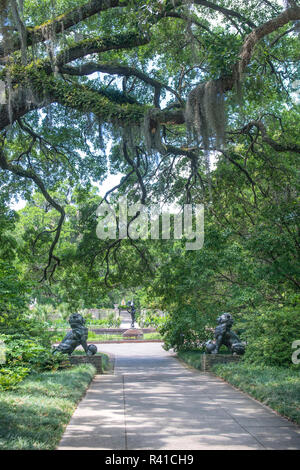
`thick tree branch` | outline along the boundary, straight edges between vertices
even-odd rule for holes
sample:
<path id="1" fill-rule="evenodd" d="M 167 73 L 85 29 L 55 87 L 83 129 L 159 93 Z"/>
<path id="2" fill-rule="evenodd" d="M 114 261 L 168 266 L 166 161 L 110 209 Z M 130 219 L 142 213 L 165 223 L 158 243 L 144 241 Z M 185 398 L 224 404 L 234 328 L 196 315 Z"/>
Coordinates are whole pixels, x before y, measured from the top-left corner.
<path id="1" fill-rule="evenodd" d="M 54 259 L 55 263 L 50 274 L 50 278 L 51 278 L 56 268 L 60 264 L 60 260 L 54 254 L 54 250 L 59 240 L 60 235 L 62 227 L 65 217 L 65 213 L 64 208 L 57 203 L 50 195 L 47 190 L 43 182 L 37 174 L 32 170 L 25 170 L 22 166 L 18 165 L 12 163 L 7 160 L 4 154 L 3 149 L 4 142 L 2 140 L 0 151 L 0 166 L 3 170 L 8 171 L 20 177 L 30 179 L 38 186 L 44 197 L 60 214 L 60 218 L 56 229 L 55 230 L 55 236 L 51 244 L 49 251 L 48 259 L 48 263 L 44 270 L 43 277 L 40 281 L 46 280 L 48 276 L 48 271 Z"/>
<path id="2" fill-rule="evenodd" d="M 26 28 L 26 39 L 27 45 L 31 45 L 33 43 L 43 42 L 45 41 L 54 34 L 59 34 L 73 26 L 94 15 L 103 11 L 110 9 L 110 8 L 123 7 L 127 6 L 128 2 L 127 0 L 93 0 L 79 7 L 77 7 L 49 21 L 44 24 L 29 28 Z M 0 43 L 0 56 L 21 49 L 21 41 L 19 37 L 15 35 L 9 44 Z"/>
<path id="3" fill-rule="evenodd" d="M 134 76 L 153 87 L 156 89 L 154 90 L 164 88 L 169 91 L 176 96 L 180 103 L 182 101 L 180 95 L 174 90 L 169 86 L 164 84 L 157 80 L 150 77 L 143 72 L 135 68 L 126 65 L 111 63 L 96 63 L 90 62 L 82 65 L 78 67 L 74 67 L 66 66 L 60 68 L 60 72 L 66 74 L 78 76 L 83 76 L 92 74 L 96 72 L 106 73 L 112 75 L 117 75 L 121 76 L 128 77 Z"/>
<path id="4" fill-rule="evenodd" d="M 266 143 L 279 152 L 284 152 L 288 151 L 298 153 L 300 153 L 300 146 L 296 144 L 283 144 L 276 141 L 271 138 L 267 135 L 267 132 L 265 127 L 262 121 L 259 120 L 255 121 L 254 120 L 250 122 L 242 129 L 241 133 L 248 134 L 252 127 L 255 127 L 260 131 L 261 135 L 262 141 Z"/>
<path id="5" fill-rule="evenodd" d="M 58 67 L 93 53 L 100 53 L 112 50 L 117 50 L 135 47 L 147 44 L 150 40 L 149 36 L 131 31 L 125 33 L 121 33 L 117 35 L 112 35 L 104 37 L 90 38 L 81 41 L 61 52 L 56 56 L 55 61 Z"/>
<path id="6" fill-rule="evenodd" d="M 283 12 L 276 17 L 270 20 L 252 31 L 247 37 L 243 45 L 240 55 L 238 64 L 236 64 L 234 72 L 238 74 L 239 78 L 249 63 L 253 54 L 254 48 L 258 42 L 266 36 L 270 34 L 285 25 L 291 21 L 295 21 L 300 19 L 300 6 L 295 6 L 288 9 Z"/>
<path id="7" fill-rule="evenodd" d="M 77 109 L 82 112 L 92 112 L 106 122 L 110 122 L 121 123 L 127 121 L 127 123 L 138 123 L 143 118 L 145 110 L 149 107 L 135 103 L 134 99 L 127 98 L 117 91 L 111 93 L 99 90 L 95 90 L 83 85 L 67 82 L 48 74 L 48 70 L 45 72 L 43 64 L 42 66 L 33 68 L 29 71 L 26 67 L 20 67 L 11 71 L 14 78 L 14 83 L 18 83 L 18 87 L 11 92 L 10 107 L 6 104 L 0 106 L 0 130 L 12 123 L 32 110 L 41 108 L 54 102 L 59 103 L 66 107 Z M 28 91 L 32 89 L 32 98 L 28 102 Z"/>
<path id="8" fill-rule="evenodd" d="M 122 104 L 118 98 L 92 89 L 87 86 L 74 83 L 69 83 L 46 73 L 42 65 L 41 68 L 33 68 L 29 73 L 28 69 L 19 67 L 16 72 L 12 71 L 15 81 L 18 85 L 17 90 L 13 92 L 10 112 L 8 105 L 0 105 L 0 129 L 2 129 L 26 114 L 31 110 L 38 109 L 55 102 L 70 108 L 77 109 L 81 112 L 91 112 L 106 122 L 118 123 L 118 125 L 139 124 L 144 118 L 145 113 L 149 108 L 149 106 L 138 104 L 132 104 L 125 100 Z M 184 124 L 184 115 L 181 108 L 176 108 L 173 110 L 163 110 L 156 115 L 157 119 L 163 124 Z M 34 100 L 29 102 L 26 99 L 28 91 L 28 87 L 39 91 L 34 94 Z"/>
<path id="9" fill-rule="evenodd" d="M 20 84 L 18 88 L 14 93 L 15 97 L 12 101 L 10 113 L 7 105 L 0 106 L 0 129 L 4 127 L 31 110 L 45 105 L 45 103 L 56 102 L 66 106 L 94 113 L 105 121 L 112 122 L 117 122 L 122 125 L 123 121 L 140 123 L 147 107 L 139 105 L 111 106 L 111 100 L 104 96 L 100 97 L 98 93 L 80 85 L 69 85 L 65 83 L 59 85 L 51 75 L 52 69 L 48 61 L 39 67 L 35 66 L 30 69 L 31 77 L 26 71 L 19 68 L 17 73 L 11 72 L 12 81 Z M 257 28 L 248 35 L 241 50 L 240 55 L 231 75 L 221 77 L 223 92 L 231 90 L 238 79 L 243 73 L 250 61 L 256 44 L 264 37 L 288 23 L 300 19 L 300 7 L 297 6 L 286 10 L 275 18 Z M 70 49 L 69 59 L 83 57 L 93 51 L 102 51 L 125 47 L 133 47 L 150 40 L 130 32 L 126 37 L 127 42 L 122 44 L 121 36 L 99 39 L 87 40 L 86 44 L 77 45 Z M 172 110 L 166 109 L 156 114 L 157 121 L 162 124 L 172 124 L 176 125 L 185 123 L 183 108 L 176 108 Z M 34 90 L 39 89 L 39 98 L 38 103 L 27 103 L 26 87 L 31 86 Z M 5 70 L 0 76 L 1 80 L 7 76 Z M 64 63 L 63 54 L 60 62 Z M 67 50 L 64 54 L 67 58 Z"/>
<path id="10" fill-rule="evenodd" d="M 193 3 L 199 5 L 203 6 L 218 12 L 222 13 L 226 16 L 233 17 L 239 19 L 241 22 L 246 24 L 252 28 L 256 28 L 256 25 L 250 20 L 246 18 L 241 14 L 231 9 L 226 8 L 211 2 L 204 0 L 193 0 Z"/>

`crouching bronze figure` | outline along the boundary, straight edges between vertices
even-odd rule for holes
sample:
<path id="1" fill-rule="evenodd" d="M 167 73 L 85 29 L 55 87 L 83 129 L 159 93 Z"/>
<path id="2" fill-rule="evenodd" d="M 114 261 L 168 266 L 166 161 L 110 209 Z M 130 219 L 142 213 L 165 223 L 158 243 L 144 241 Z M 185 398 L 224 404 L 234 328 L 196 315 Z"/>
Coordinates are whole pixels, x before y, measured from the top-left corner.
<path id="1" fill-rule="evenodd" d="M 69 321 L 72 331 L 68 332 L 62 341 L 53 351 L 53 353 L 60 352 L 71 355 L 76 348 L 81 345 L 88 356 L 94 355 L 97 351 L 97 347 L 93 344 L 87 345 L 88 329 L 85 325 L 85 320 L 80 314 L 76 313 L 69 316 Z"/>
<path id="2" fill-rule="evenodd" d="M 206 352 L 212 354 L 218 354 L 221 346 L 224 345 L 227 347 L 232 354 L 242 355 L 245 351 L 245 346 L 240 340 L 236 333 L 230 330 L 233 324 L 233 319 L 230 313 L 224 313 L 217 318 L 218 325 L 215 329 L 214 335 L 215 337 L 215 341 L 210 340 L 205 343 L 206 348 Z"/>

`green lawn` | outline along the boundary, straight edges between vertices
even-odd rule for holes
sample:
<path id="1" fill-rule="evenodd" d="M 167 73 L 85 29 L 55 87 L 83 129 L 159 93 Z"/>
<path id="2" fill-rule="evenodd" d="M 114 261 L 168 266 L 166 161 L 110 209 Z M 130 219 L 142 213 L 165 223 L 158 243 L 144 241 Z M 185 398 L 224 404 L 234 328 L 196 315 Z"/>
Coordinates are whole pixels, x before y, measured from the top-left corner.
<path id="1" fill-rule="evenodd" d="M 47 372 L 30 375 L 13 390 L 0 393 L 0 450 L 55 449 L 79 401 L 84 394 L 95 373 L 95 368 L 90 364 L 55 372 Z"/>
<path id="2" fill-rule="evenodd" d="M 111 341 L 124 340 L 124 337 L 120 334 L 98 334 L 92 331 L 88 331 L 88 341 Z M 148 340 L 157 339 L 161 340 L 161 335 L 157 332 L 153 332 L 151 333 L 145 333 L 143 337 L 144 340 Z M 66 333 L 67 332 L 65 332 L 55 336 L 52 341 L 57 343 L 61 341 L 64 337 Z"/>
<path id="3" fill-rule="evenodd" d="M 201 369 L 201 365 L 203 352 L 202 350 L 188 350 L 186 351 L 178 351 L 177 354 L 178 357 L 188 364 L 196 368 L 197 369 Z M 225 354 L 229 354 L 229 353 L 227 349 L 228 348 L 222 347 L 221 346 L 220 353 Z"/>
<path id="4" fill-rule="evenodd" d="M 162 340 L 162 338 L 160 334 L 161 333 L 155 332 L 151 333 L 145 333 L 144 335 L 144 339 L 147 340 Z"/>

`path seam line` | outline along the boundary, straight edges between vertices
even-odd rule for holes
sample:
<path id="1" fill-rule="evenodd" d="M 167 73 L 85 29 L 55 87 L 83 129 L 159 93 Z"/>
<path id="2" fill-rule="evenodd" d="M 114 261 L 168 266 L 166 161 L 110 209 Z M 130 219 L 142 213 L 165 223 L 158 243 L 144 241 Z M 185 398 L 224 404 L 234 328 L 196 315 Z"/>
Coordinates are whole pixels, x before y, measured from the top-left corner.
<path id="1" fill-rule="evenodd" d="M 128 450 L 127 430 L 126 415 L 126 407 L 125 390 L 125 380 L 124 375 L 122 375 L 122 379 L 123 397 L 123 403 L 124 421 L 124 432 L 125 446 L 125 450 Z"/>
<path id="2" fill-rule="evenodd" d="M 224 408 L 221 406 L 220 408 L 224 410 L 227 415 L 231 417 L 231 419 L 233 419 L 235 423 L 239 425 L 245 432 L 254 438 L 257 442 L 257 443 L 263 447 L 263 449 L 266 449 L 266 447 L 259 439 L 259 437 L 257 437 L 251 433 L 251 432 L 247 430 L 247 428 L 240 424 L 236 418 L 232 415 L 230 413 L 226 408 Z"/>

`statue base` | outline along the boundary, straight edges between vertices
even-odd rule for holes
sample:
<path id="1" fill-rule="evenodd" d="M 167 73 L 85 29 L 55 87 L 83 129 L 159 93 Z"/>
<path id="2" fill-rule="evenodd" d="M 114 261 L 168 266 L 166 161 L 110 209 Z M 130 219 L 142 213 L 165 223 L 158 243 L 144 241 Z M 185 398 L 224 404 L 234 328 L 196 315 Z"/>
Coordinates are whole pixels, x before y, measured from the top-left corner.
<path id="1" fill-rule="evenodd" d="M 102 356 L 100 355 L 87 356 L 79 355 L 73 355 L 69 356 L 69 360 L 70 364 L 75 366 L 83 364 L 92 364 L 96 369 L 96 374 L 103 374 L 102 360 Z"/>
<path id="2" fill-rule="evenodd" d="M 200 370 L 204 372 L 207 371 L 211 370 L 211 368 L 216 364 L 238 363 L 241 358 L 241 355 L 223 354 L 209 354 L 203 353 L 202 356 L 201 364 L 201 368 Z"/>
<path id="3" fill-rule="evenodd" d="M 132 338 L 137 339 L 143 339 L 143 330 L 136 328 L 131 328 L 127 330 L 122 334 L 122 335 L 124 339 L 128 339 Z"/>

